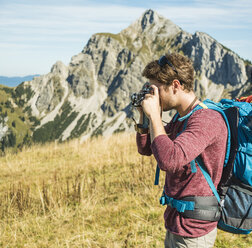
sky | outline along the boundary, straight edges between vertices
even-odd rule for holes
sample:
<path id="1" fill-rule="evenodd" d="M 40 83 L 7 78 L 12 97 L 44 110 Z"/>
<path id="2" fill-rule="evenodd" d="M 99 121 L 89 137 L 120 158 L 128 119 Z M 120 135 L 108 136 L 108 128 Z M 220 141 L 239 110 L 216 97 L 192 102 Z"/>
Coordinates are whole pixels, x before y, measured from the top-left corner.
<path id="1" fill-rule="evenodd" d="M 0 76 L 21 76 L 37 74 L 45 74 L 49 72 L 53 64 L 57 61 L 62 61 L 65 65 L 69 64 L 71 57 L 81 52 L 93 34 L 101 32 L 117 33 L 126 28 L 143 14 L 147 9 L 151 9 L 155 11 L 160 15 L 170 20 L 186 31 L 193 34 L 197 31 L 205 32 L 222 44 L 237 53 L 240 57 L 252 61 L 252 20 L 251 16 L 252 10 L 252 0 L 214 0 L 210 1 L 198 0 L 166 0 L 133 0 L 119 1 L 111 0 L 71 0 L 0 0 Z"/>

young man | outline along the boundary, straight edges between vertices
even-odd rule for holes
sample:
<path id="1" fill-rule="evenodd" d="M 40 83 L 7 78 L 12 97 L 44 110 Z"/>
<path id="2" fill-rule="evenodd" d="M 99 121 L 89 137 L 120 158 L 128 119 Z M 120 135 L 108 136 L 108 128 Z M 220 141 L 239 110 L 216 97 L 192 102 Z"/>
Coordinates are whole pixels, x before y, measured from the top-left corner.
<path id="1" fill-rule="evenodd" d="M 164 191 L 165 195 L 171 200 L 166 209 L 164 214 L 165 226 L 167 230 L 165 241 L 165 247 L 203 247 L 201 248 L 213 247 L 217 235 L 218 204 L 207 182 L 197 164 L 191 162 L 200 156 L 216 187 L 221 179 L 222 170 L 225 157 L 227 137 L 227 130 L 225 122 L 221 115 L 216 111 L 208 109 L 201 109 L 194 111 L 197 106 L 202 104 L 196 97 L 193 91 L 194 71 L 191 61 L 186 57 L 176 53 L 163 56 L 158 60 L 150 62 L 143 71 L 143 76 L 149 79 L 150 84 L 153 89 L 153 94 L 147 94 L 141 104 L 143 108 L 139 108 L 141 125 L 143 118 L 143 110 L 149 121 L 149 131 L 143 135 L 140 128 L 137 133 L 137 140 L 138 152 L 143 155 L 149 155 L 153 154 L 158 163 L 159 168 L 166 172 Z M 177 110 L 177 114 L 168 125 L 163 126 L 160 111 L 168 111 L 172 109 Z M 181 200 L 195 202 L 195 211 L 186 208 L 182 210 L 179 208 Z"/>

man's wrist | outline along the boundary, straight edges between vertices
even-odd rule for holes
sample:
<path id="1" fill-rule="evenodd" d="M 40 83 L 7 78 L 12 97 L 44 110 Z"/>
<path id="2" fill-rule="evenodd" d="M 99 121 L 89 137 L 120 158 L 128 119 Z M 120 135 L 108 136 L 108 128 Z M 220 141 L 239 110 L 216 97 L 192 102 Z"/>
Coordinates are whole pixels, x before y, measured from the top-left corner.
<path id="1" fill-rule="evenodd" d="M 159 113 L 153 112 L 155 113 L 153 113 L 148 117 L 151 122 L 154 122 L 158 120 L 161 120 L 161 117 Z"/>
<path id="2" fill-rule="evenodd" d="M 163 134 L 166 134 L 164 127 L 162 123 L 162 119 L 160 115 L 155 113 L 150 116 L 150 131 L 151 141 L 152 143 L 155 138 L 156 137 Z"/>
<path id="3" fill-rule="evenodd" d="M 144 128 L 142 124 L 135 124 L 135 131 L 141 134 L 148 134 L 149 132 L 149 128 Z"/>

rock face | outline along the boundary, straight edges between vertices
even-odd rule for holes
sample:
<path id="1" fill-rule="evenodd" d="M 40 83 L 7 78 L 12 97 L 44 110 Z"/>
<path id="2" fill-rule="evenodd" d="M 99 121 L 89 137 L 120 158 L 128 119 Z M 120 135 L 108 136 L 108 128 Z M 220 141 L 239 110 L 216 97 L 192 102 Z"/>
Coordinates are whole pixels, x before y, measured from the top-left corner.
<path id="1" fill-rule="evenodd" d="M 245 62 L 236 54 L 223 46 L 207 34 L 199 32 L 192 34 L 186 32 L 169 20 L 164 18 L 151 10 L 147 10 L 140 18 L 127 28 L 117 34 L 99 33 L 92 36 L 82 52 L 72 58 L 68 66 L 58 62 L 53 66 L 50 73 L 36 78 L 31 81 L 23 83 L 24 92 L 28 87 L 32 93 L 24 97 L 24 107 L 30 109 L 32 115 L 40 120 L 40 124 L 35 128 L 33 136 L 36 141 L 59 140 L 65 140 L 70 138 L 79 137 L 82 141 L 89 137 L 101 134 L 105 135 L 123 131 L 132 130 L 133 124 L 130 118 L 135 114 L 130 105 L 130 94 L 139 91 L 145 80 L 141 75 L 143 69 L 148 62 L 159 57 L 167 52 L 181 52 L 193 60 L 195 69 L 195 90 L 200 98 L 209 98 L 216 101 L 223 97 L 229 98 L 237 96 L 247 90 L 251 89 L 251 76 L 252 68 L 251 64 Z"/>
<path id="2" fill-rule="evenodd" d="M 8 130 L 9 129 L 7 123 L 6 125 L 7 121 L 7 118 L 1 117 L 0 118 L 0 140 L 2 140 L 4 136 L 5 138 L 6 134 L 7 136 Z"/>

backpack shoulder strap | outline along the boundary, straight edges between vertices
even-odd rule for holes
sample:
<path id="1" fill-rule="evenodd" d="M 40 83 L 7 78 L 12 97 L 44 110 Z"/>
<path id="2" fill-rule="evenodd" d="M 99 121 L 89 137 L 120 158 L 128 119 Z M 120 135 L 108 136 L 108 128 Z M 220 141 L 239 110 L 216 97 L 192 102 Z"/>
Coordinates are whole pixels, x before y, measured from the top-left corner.
<path id="1" fill-rule="evenodd" d="M 203 162 L 203 161 L 199 155 L 196 159 L 196 161 L 202 173 L 211 189 L 219 203 L 220 203 L 220 197 L 209 174 Z"/>
<path id="2" fill-rule="evenodd" d="M 223 107 L 221 103 L 216 103 L 208 99 L 207 99 L 202 103 L 205 105 L 210 109 L 214 110 L 220 113 L 222 116 L 226 124 L 228 132 L 228 137 L 227 141 L 226 154 L 224 162 L 224 166 L 225 168 L 227 164 L 229 159 L 231 146 L 231 132 L 229 122 L 225 112 L 225 109 L 229 109 L 224 107 Z"/>

